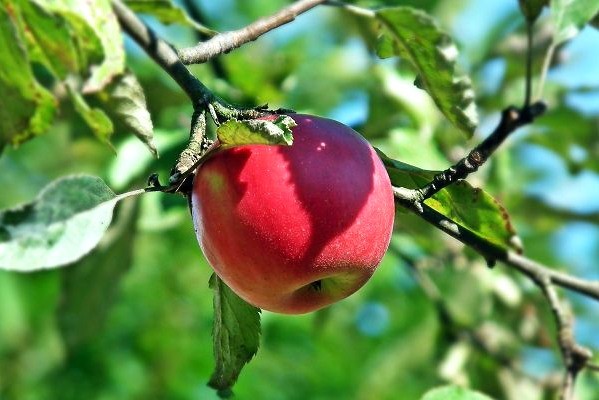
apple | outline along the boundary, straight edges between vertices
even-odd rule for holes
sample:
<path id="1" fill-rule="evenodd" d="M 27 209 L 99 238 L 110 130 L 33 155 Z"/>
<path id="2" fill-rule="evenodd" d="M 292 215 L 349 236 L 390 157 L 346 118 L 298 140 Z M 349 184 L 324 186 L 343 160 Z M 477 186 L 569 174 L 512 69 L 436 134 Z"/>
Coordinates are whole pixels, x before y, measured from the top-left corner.
<path id="1" fill-rule="evenodd" d="M 394 202 L 390 180 L 382 163 L 371 145 L 352 129 L 336 121 L 310 115 L 290 114 L 297 124 L 293 129 L 294 143 L 290 146 L 247 145 L 221 150 L 208 159 L 196 172 L 191 197 L 193 219 L 197 237 L 204 254 L 216 273 L 232 290 L 249 303 L 269 311 L 292 314 L 309 312 L 326 306 L 352 294 L 367 282 L 380 262 L 389 244 L 394 220 Z"/>

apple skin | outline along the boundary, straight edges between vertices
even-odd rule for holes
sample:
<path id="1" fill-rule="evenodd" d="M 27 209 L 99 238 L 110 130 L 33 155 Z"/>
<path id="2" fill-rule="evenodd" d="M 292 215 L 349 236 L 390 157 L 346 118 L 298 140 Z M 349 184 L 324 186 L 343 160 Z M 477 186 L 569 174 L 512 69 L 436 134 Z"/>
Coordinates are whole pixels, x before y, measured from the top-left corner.
<path id="1" fill-rule="evenodd" d="M 204 254 L 216 273 L 232 290 L 249 303 L 269 311 L 291 314 L 306 313 L 326 306 L 352 294 L 367 282 L 380 262 L 389 244 L 394 220 L 394 202 L 390 180 L 382 163 L 371 145 L 352 129 L 336 121 L 310 115 L 290 114 L 298 125 L 293 129 L 294 141 L 292 146 L 246 145 L 223 150 L 215 154 L 199 168 L 194 179 L 191 201 L 193 219 L 197 237 Z"/>

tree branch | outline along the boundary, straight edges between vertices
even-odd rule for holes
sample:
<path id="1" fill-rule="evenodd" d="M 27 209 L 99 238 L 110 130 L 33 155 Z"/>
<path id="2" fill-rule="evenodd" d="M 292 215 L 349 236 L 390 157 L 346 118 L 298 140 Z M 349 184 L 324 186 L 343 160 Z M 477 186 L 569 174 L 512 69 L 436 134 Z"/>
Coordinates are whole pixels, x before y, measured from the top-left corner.
<path id="1" fill-rule="evenodd" d="M 256 39 L 262 35 L 280 26 L 288 23 L 292 21 L 299 15 L 311 9 L 320 4 L 325 2 L 325 0 L 300 0 L 270 16 L 262 18 L 243 28 L 238 30 L 221 33 L 206 41 L 198 43 L 196 46 L 180 49 L 178 53 L 179 59 L 185 64 L 198 64 L 203 63 L 221 54 L 228 52 Z"/>
<path id="2" fill-rule="evenodd" d="M 562 385 L 562 389 L 560 395 L 560 400 L 574 400 L 574 389 L 576 377 L 581 370 L 586 367 L 587 362 L 591 359 L 592 355 L 590 350 L 581 346 L 575 341 L 573 333 L 573 323 L 571 314 L 565 310 L 560 301 L 555 288 L 547 276 L 540 275 L 533 279 L 537 285 L 541 289 L 549 303 L 556 322 L 558 333 L 558 343 L 566 369 Z"/>
<path id="3" fill-rule="evenodd" d="M 459 180 L 464 179 L 470 174 L 478 170 L 504 141 L 509 135 L 522 126 L 530 123 L 536 118 L 544 113 L 546 109 L 545 103 L 538 102 L 520 109 L 513 107 L 509 107 L 502 112 L 501 119 L 497 127 L 490 135 L 471 151 L 468 155 L 453 166 L 435 176 L 429 184 L 417 190 L 416 197 L 422 201 L 432 196 L 444 188 Z"/>
<path id="4" fill-rule="evenodd" d="M 540 276 L 545 277 L 553 284 L 584 295 L 599 300 L 599 281 L 587 281 L 552 269 L 542 264 L 516 253 L 516 252 L 490 242 L 450 220 L 443 215 L 424 203 L 415 204 L 412 197 L 405 197 L 405 188 L 393 188 L 395 197 L 398 203 L 434 226 L 475 250 L 486 259 L 492 261 L 500 261 L 533 279 Z"/>
<path id="5" fill-rule="evenodd" d="M 114 11 L 123 30 L 155 61 L 171 76 L 190 98 L 195 108 L 202 108 L 214 100 L 214 96 L 209 89 L 204 86 L 187 68 L 179 59 L 177 54 L 172 46 L 160 38 L 147 26 L 126 6 L 119 0 L 112 0 L 112 6 Z"/>

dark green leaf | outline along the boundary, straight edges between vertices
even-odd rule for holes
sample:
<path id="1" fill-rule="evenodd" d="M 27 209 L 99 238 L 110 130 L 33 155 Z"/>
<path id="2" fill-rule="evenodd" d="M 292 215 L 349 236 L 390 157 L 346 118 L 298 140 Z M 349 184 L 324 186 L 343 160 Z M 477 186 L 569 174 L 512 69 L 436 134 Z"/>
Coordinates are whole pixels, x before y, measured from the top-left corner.
<path id="1" fill-rule="evenodd" d="M 214 323 L 213 330 L 214 352 L 216 364 L 213 374 L 208 385 L 218 390 L 221 396 L 226 397 L 231 394 L 231 389 L 237 379 L 242 368 L 256 353 L 259 347 L 260 325 L 260 310 L 246 302 L 238 296 L 217 276 L 213 274 L 210 279 L 210 286 L 214 291 Z"/>
<path id="2" fill-rule="evenodd" d="M 240 121 L 232 119 L 219 126 L 217 130 L 217 134 L 222 146 L 229 147 L 252 144 L 281 145 L 289 145 L 293 144 L 292 128 L 296 126 L 295 122 L 290 116 L 282 115 L 273 121 L 261 120 L 244 120 Z"/>
<path id="3" fill-rule="evenodd" d="M 520 251 L 518 238 L 512 225 L 508 214 L 503 206 L 489 194 L 481 189 L 472 187 L 467 181 L 460 181 L 442 190 L 429 199 L 425 200 L 425 204 L 457 224 L 481 237 L 485 240 L 505 248 L 513 248 Z M 425 170 L 391 159 L 379 152 L 393 185 L 412 189 L 421 187 L 429 183 L 438 172 Z"/>
<path id="4" fill-rule="evenodd" d="M 7 8 L 4 3 L 0 3 L 0 140 L 0 148 L 7 144 L 17 145 L 34 136 L 42 133 L 47 130 L 53 120 L 55 109 L 55 103 L 52 95 L 37 82 L 31 69 L 25 47 L 23 35 L 19 27 L 18 18 L 15 14 L 15 8 Z"/>
<path id="5" fill-rule="evenodd" d="M 599 12 L 599 2 L 596 0 L 550 0 L 551 13 L 551 17 L 555 30 L 553 40 L 554 45 L 559 44 L 576 36 L 581 29 Z"/>
<path id="6" fill-rule="evenodd" d="M 440 29 L 433 18 L 425 12 L 408 7 L 395 7 L 382 9 L 376 12 L 377 19 L 382 22 L 383 28 L 381 39 L 377 51 L 380 57 L 399 56 L 409 61 L 414 67 L 419 75 L 417 79 L 431 96 L 440 110 L 449 120 L 452 124 L 464 132 L 470 137 L 476 128 L 478 122 L 478 118 L 472 85 L 469 76 L 457 73 L 456 64 L 458 53 L 457 48 L 450 37 Z"/>
<path id="7" fill-rule="evenodd" d="M 79 346 L 94 338 L 98 331 L 102 327 L 118 288 L 118 284 L 131 265 L 134 249 L 132 245 L 135 234 L 139 201 L 132 198 L 123 201 L 115 222 L 108 230 L 98 245 L 89 256 L 82 259 L 67 270 L 63 270 L 62 281 L 61 301 L 57 313 L 58 324 L 69 354 L 77 351 Z"/>
<path id="8" fill-rule="evenodd" d="M 69 93 L 75 109 L 77 112 L 91 129 L 96 137 L 101 141 L 111 146 L 110 138 L 114 131 L 114 128 L 111 120 L 100 108 L 93 108 L 89 106 L 81 94 L 80 94 L 69 86 Z"/>
<path id="9" fill-rule="evenodd" d="M 166 24 L 181 24 L 189 26 L 201 32 L 212 35 L 217 33 L 202 25 L 190 18 L 186 12 L 175 4 L 170 0 L 126 0 L 126 4 L 133 10 L 136 12 L 152 15 L 160 21 Z"/>
<path id="10" fill-rule="evenodd" d="M 25 272 L 62 266 L 78 260 L 94 248 L 106 231 L 111 221 L 115 204 L 127 195 L 116 196 L 99 177 L 81 175 L 62 178 L 48 185 L 39 195 L 35 201 L 16 208 L 0 212 L 0 268 Z"/>
<path id="11" fill-rule="evenodd" d="M 548 0 L 519 0 L 519 4 L 521 12 L 529 23 L 533 22 L 537 19 L 541 12 L 543 7 L 548 4 Z"/>
<path id="12" fill-rule="evenodd" d="M 98 94 L 105 108 L 112 114 L 120 120 L 146 145 L 153 155 L 157 156 L 157 150 L 154 142 L 153 133 L 153 126 L 150 114 L 147 109 L 146 99 L 143 90 L 136 77 L 131 73 L 127 73 L 114 80 L 106 89 L 105 92 Z"/>
<path id="13" fill-rule="evenodd" d="M 457 386 L 449 386 L 449 385 L 429 390 L 420 400 L 492 400 L 492 398 L 484 394 L 461 387 Z"/>

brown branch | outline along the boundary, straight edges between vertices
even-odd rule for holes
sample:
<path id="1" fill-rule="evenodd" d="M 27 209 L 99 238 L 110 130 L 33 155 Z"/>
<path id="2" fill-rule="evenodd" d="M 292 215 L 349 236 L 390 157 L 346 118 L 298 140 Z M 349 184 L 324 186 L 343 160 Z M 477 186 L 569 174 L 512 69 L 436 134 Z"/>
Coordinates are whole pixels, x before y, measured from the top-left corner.
<path id="1" fill-rule="evenodd" d="M 221 33 L 206 41 L 198 43 L 196 46 L 180 49 L 178 53 L 179 59 L 185 64 L 198 64 L 203 63 L 221 54 L 228 52 L 256 39 L 262 35 L 272 30 L 292 21 L 299 15 L 311 9 L 320 4 L 325 2 L 325 0 L 300 0 L 270 16 L 262 18 L 245 27 L 238 30 Z"/>
<path id="2" fill-rule="evenodd" d="M 544 113 L 546 109 L 545 103 L 538 102 L 518 110 L 516 107 L 509 107 L 502 112 L 501 119 L 496 129 L 464 158 L 455 165 L 436 175 L 428 185 L 416 190 L 415 194 L 417 199 L 421 201 L 432 196 L 444 188 L 459 180 L 464 179 L 470 174 L 478 170 L 504 141 L 509 135 L 522 126 L 530 123 L 536 118 Z"/>
<path id="3" fill-rule="evenodd" d="M 475 250 L 489 261 L 499 261 L 532 278 L 540 276 L 547 277 L 551 283 L 564 288 L 590 297 L 599 300 L 599 281 L 590 281 L 582 279 L 560 272 L 508 249 L 488 241 L 469 230 L 450 220 L 445 216 L 424 203 L 415 204 L 410 196 L 405 197 L 405 188 L 393 188 L 395 197 L 398 203 L 434 226 Z"/>
<path id="4" fill-rule="evenodd" d="M 121 27 L 148 55 L 170 75 L 185 92 L 189 97 L 196 108 L 203 108 L 210 102 L 214 100 L 214 96 L 187 68 L 179 59 L 177 54 L 172 46 L 157 36 L 155 32 L 142 22 L 137 15 L 119 0 L 112 0 L 112 7 Z"/>
<path id="5" fill-rule="evenodd" d="M 546 275 L 540 275 L 533 279 L 537 285 L 541 289 L 549 303 L 557 326 L 558 334 L 558 343 L 566 369 L 562 385 L 560 396 L 561 400 L 574 400 L 574 389 L 576 377 L 592 357 L 592 352 L 588 349 L 578 344 L 575 340 L 573 333 L 573 322 L 571 314 L 565 310 L 560 301 L 554 286 Z"/>

